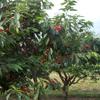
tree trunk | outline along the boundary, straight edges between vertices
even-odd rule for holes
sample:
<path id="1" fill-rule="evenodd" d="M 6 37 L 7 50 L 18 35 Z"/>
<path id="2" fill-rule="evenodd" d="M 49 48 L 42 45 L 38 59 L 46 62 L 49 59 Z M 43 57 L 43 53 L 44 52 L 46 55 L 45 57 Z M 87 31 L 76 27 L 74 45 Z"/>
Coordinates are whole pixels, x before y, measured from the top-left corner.
<path id="1" fill-rule="evenodd" d="M 39 93 L 38 100 L 41 100 L 41 97 Z"/>
<path id="2" fill-rule="evenodd" d="M 64 96 L 64 100 L 68 100 L 68 86 L 64 85 L 63 88 Z"/>

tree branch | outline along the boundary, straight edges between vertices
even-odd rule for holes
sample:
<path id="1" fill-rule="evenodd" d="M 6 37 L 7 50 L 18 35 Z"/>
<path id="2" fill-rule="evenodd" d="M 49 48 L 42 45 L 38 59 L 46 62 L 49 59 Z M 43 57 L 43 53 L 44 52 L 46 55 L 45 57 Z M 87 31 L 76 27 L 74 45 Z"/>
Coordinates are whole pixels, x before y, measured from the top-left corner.
<path id="1" fill-rule="evenodd" d="M 60 71 L 58 71 L 58 74 L 63 83 L 65 83 L 65 80 Z"/>
<path id="2" fill-rule="evenodd" d="M 78 83 L 81 79 L 82 78 L 80 78 L 76 79 L 73 83 L 74 84 Z"/>
<path id="3" fill-rule="evenodd" d="M 69 80 L 68 79 L 68 76 L 64 70 L 63 69 L 63 73 L 65 77 L 65 81 Z"/>
<path id="4" fill-rule="evenodd" d="M 84 77 L 78 77 L 78 78 L 73 84 L 79 83 L 78 82 L 86 77 L 87 76 L 82 76 Z"/>
<path id="5" fill-rule="evenodd" d="M 73 84 L 74 84 L 74 82 L 76 78 L 76 76 L 72 76 L 74 77 L 70 80 L 69 86 Z"/>

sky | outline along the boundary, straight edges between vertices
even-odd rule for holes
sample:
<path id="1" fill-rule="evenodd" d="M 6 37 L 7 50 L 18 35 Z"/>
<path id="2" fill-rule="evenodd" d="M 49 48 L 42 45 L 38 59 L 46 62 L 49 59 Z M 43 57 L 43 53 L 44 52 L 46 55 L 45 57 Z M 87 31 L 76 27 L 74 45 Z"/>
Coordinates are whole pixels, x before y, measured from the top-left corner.
<path id="1" fill-rule="evenodd" d="M 77 10 L 77 12 L 75 13 L 82 15 L 80 16 L 84 16 L 84 18 L 93 22 L 94 26 L 93 30 L 96 34 L 100 34 L 100 12 L 99 14 L 100 10 L 100 0 L 77 0 L 77 3 L 75 7 Z M 60 4 L 63 0 L 49 0 L 54 3 L 55 6 L 54 7 L 51 11 L 48 11 L 48 12 L 51 17 L 59 13 L 59 8 L 61 7 Z"/>

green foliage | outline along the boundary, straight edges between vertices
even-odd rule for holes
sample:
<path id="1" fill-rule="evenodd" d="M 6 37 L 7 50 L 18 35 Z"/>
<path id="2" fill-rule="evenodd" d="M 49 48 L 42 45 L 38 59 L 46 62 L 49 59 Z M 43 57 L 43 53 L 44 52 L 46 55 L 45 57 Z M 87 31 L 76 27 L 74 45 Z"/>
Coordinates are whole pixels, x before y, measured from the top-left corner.
<path id="1" fill-rule="evenodd" d="M 99 65 L 100 60 L 100 56 L 99 39 L 95 39 L 90 29 L 93 26 L 91 21 L 87 21 L 80 16 L 75 14 L 75 15 L 71 14 L 71 12 L 75 11 L 74 6 L 76 2 L 75 0 L 64 0 L 64 3 L 62 3 L 62 12 L 61 14 L 56 16 L 52 19 L 49 19 L 46 10 L 52 8 L 53 4 L 47 0 L 15 0 L 11 1 L 3 0 L 1 1 L 0 2 L 1 6 L 0 9 L 1 13 L 0 16 L 0 85 L 3 89 L 1 90 L 5 91 L 8 90 L 7 95 L 7 99 L 9 98 L 12 93 L 13 93 L 18 96 L 19 100 L 20 100 L 24 95 L 26 100 L 30 99 L 29 98 L 29 97 L 21 92 L 20 89 L 24 84 L 24 83 L 30 85 L 30 82 L 27 82 L 27 76 L 29 79 L 33 79 L 33 83 L 34 93 L 37 96 L 34 96 L 34 100 L 38 98 L 40 95 L 44 94 L 45 88 L 41 82 L 41 81 L 45 80 L 50 82 L 50 78 L 49 77 L 50 73 L 54 71 L 58 73 L 63 83 L 63 90 L 65 91 L 66 87 L 78 82 L 79 80 L 88 76 L 95 78 L 97 74 L 98 76 L 100 73 L 100 63 Z M 21 83 L 17 89 L 16 84 L 18 84 Z M 8 86 L 12 86 L 11 88 Z"/>
<path id="2" fill-rule="evenodd" d="M 48 73 L 43 66 L 40 61 L 45 48 L 42 45 L 43 38 L 42 40 L 43 34 L 42 37 L 40 36 L 42 32 L 42 25 L 43 21 L 47 15 L 44 10 L 48 7 L 49 8 L 51 8 L 52 5 L 53 4 L 46 0 L 44 1 L 28 0 L 17 0 L 15 1 L 0 1 L 0 3 L 2 6 L 0 7 L 0 11 L 2 11 L 0 15 L 0 86 L 2 86 L 3 90 L 5 90 L 9 88 L 9 85 L 13 85 L 14 83 L 22 81 L 23 83 L 22 77 L 25 81 L 25 76 L 27 76 L 34 79 L 34 81 L 36 81 L 38 77 L 46 77 L 44 76 L 49 74 Z M 37 37 L 39 36 L 41 37 L 39 41 L 37 40 L 36 35 Z M 24 6 L 23 7 L 23 8 L 20 7 Z"/>
<path id="3" fill-rule="evenodd" d="M 11 86 L 11 88 L 5 92 L 5 95 L 6 95 L 6 100 L 8 100 L 13 98 L 13 96 L 18 98 L 18 100 L 23 100 L 24 99 L 24 100 L 30 100 L 30 97 L 22 92 L 19 88 L 16 88 L 15 86 Z M 12 96 L 12 95 L 14 95 Z"/>

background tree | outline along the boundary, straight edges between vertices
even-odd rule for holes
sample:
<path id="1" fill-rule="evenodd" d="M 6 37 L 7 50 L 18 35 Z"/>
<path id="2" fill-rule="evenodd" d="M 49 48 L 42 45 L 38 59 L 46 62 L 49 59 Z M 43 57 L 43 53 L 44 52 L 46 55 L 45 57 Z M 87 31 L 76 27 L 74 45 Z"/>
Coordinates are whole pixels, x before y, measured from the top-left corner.
<path id="1" fill-rule="evenodd" d="M 57 72 L 61 80 L 62 80 L 63 86 L 62 88 L 67 98 L 68 94 L 68 90 L 69 86 L 78 82 L 82 79 L 87 77 L 95 77 L 96 79 L 96 75 L 99 73 L 96 73 L 96 70 L 100 69 L 99 64 L 100 56 L 98 52 L 94 49 L 93 50 L 94 46 L 93 47 L 92 42 L 94 39 L 92 32 L 90 30 L 91 25 L 92 27 L 92 23 L 89 21 L 84 20 L 81 16 L 71 14 L 71 12 L 75 11 L 74 7 L 73 7 L 76 3 L 76 1 L 74 0 L 65 0 L 62 4 L 62 14 L 55 16 L 51 22 L 51 26 L 48 31 L 48 36 L 49 40 L 50 48 L 52 48 L 53 53 L 52 54 L 52 59 L 51 70 Z"/>

